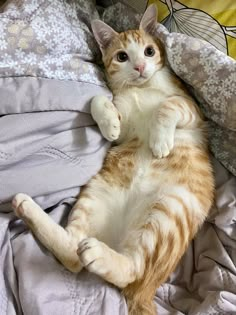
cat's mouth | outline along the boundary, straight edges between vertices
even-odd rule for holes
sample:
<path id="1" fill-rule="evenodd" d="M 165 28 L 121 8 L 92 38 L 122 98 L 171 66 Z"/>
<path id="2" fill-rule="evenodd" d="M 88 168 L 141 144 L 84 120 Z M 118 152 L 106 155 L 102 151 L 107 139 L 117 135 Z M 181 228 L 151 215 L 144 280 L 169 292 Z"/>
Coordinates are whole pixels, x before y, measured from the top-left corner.
<path id="1" fill-rule="evenodd" d="M 141 74 L 138 76 L 137 76 L 131 80 L 130 79 L 131 83 L 133 82 L 135 84 L 139 84 L 143 83 L 149 79 L 149 77 L 147 75 Z"/>

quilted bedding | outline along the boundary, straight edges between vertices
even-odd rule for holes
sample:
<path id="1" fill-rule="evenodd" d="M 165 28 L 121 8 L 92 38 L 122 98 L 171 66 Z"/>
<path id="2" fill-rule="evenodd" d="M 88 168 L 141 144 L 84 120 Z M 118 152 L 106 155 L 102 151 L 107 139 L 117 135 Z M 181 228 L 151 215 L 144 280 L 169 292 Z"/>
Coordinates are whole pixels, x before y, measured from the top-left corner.
<path id="1" fill-rule="evenodd" d="M 118 30 L 136 27 L 140 16 L 122 1 L 96 1 L 75 0 L 71 1 L 51 0 L 10 0 L 1 8 L 0 19 L 0 215 L 0 315 L 77 315 L 104 314 L 127 315 L 127 309 L 124 299 L 118 290 L 94 275 L 84 271 L 78 275 L 70 273 L 46 250 L 37 241 L 22 222 L 13 215 L 10 202 L 14 194 L 20 191 L 30 194 L 56 222 L 65 226 L 68 214 L 82 186 L 99 170 L 109 145 L 101 136 L 89 113 L 89 101 L 94 95 L 101 94 L 111 95 L 105 83 L 99 64 L 100 55 L 90 29 L 91 19 L 100 17 Z M 216 193 L 215 204 L 205 224 L 191 244 L 176 270 L 157 291 L 155 300 L 159 314 L 188 314 L 193 315 L 236 314 L 236 142 L 236 108 L 236 62 L 205 42 L 175 33 L 170 33 L 160 24 L 157 29 L 157 34 L 166 45 L 168 61 L 175 72 L 187 83 L 209 121 L 210 141 L 216 181 Z M 221 107 L 211 100 L 215 95 L 219 95 Z M 225 87 L 232 93 L 226 96 L 223 92 Z"/>

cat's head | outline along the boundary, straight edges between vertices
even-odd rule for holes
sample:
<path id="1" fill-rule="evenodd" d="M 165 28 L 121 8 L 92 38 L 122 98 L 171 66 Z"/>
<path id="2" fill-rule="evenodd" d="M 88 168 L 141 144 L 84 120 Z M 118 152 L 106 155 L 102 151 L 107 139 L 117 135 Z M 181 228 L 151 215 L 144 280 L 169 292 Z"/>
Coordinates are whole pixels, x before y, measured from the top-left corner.
<path id="1" fill-rule="evenodd" d="M 108 78 L 111 84 L 117 88 L 120 88 L 124 86 L 139 86 L 148 81 L 153 75 L 157 71 L 162 68 L 164 61 L 164 50 L 160 41 L 153 36 L 157 23 L 157 13 L 155 5 L 150 5 L 143 16 L 138 30 L 130 30 L 122 33 L 118 33 L 109 26 L 100 20 L 96 20 L 92 22 L 92 27 L 94 35 L 99 45 L 102 55 Z"/>

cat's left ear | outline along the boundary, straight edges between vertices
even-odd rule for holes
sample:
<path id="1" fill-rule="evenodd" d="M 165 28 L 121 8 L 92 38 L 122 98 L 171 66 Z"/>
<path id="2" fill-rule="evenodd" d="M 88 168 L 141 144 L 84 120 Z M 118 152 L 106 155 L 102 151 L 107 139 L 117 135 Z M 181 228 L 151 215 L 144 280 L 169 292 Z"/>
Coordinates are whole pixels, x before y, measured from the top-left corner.
<path id="1" fill-rule="evenodd" d="M 157 9 L 155 4 L 153 4 L 148 7 L 143 16 L 140 23 L 140 27 L 139 28 L 143 30 L 147 33 L 152 34 L 154 33 L 157 25 Z"/>
<path id="2" fill-rule="evenodd" d="M 110 26 L 103 22 L 99 20 L 93 20 L 91 24 L 94 36 L 103 54 L 103 50 L 107 48 L 111 43 L 114 38 L 114 37 L 118 36 L 118 33 L 113 30 Z"/>

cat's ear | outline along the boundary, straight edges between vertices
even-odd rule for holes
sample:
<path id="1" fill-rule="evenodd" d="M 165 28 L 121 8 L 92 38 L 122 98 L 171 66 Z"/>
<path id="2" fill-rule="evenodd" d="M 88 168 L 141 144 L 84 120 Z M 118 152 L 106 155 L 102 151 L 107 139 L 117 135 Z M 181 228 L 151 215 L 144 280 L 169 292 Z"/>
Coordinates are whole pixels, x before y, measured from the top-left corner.
<path id="1" fill-rule="evenodd" d="M 141 29 L 150 34 L 153 34 L 155 31 L 157 24 L 157 9 L 155 4 L 153 4 L 148 7 L 143 16 L 140 23 L 140 29 Z"/>
<path id="2" fill-rule="evenodd" d="M 118 36 L 118 33 L 113 30 L 110 26 L 103 22 L 99 20 L 93 20 L 91 24 L 92 29 L 96 40 L 102 52 L 103 52 L 103 50 L 107 48 L 114 38 L 114 37 Z"/>

